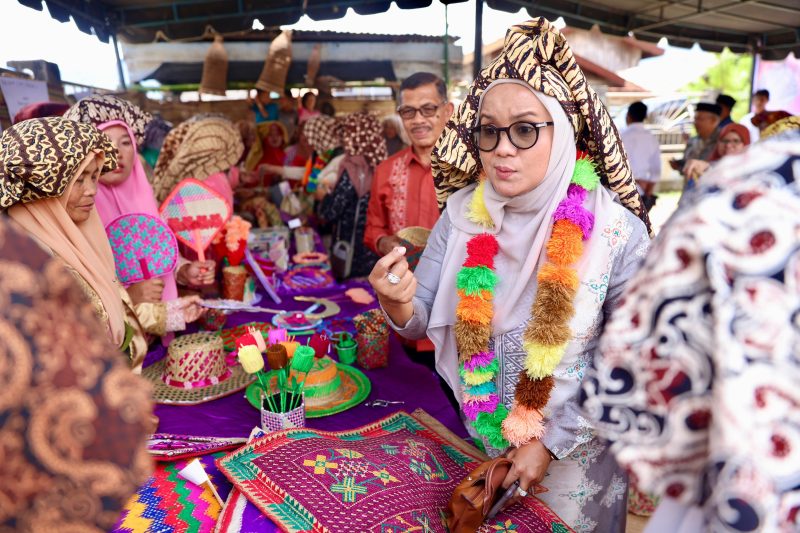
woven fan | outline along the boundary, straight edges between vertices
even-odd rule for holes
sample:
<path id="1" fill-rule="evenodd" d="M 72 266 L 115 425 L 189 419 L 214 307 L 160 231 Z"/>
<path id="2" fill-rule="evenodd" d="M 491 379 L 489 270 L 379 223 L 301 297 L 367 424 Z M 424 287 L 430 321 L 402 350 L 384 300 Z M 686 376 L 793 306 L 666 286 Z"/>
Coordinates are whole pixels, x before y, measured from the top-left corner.
<path id="1" fill-rule="evenodd" d="M 118 279 L 126 285 L 165 275 L 174 271 L 177 265 L 179 252 L 175 236 L 168 226 L 159 218 L 143 213 L 134 213 L 117 217 L 106 226 L 106 230 L 114 257 Z"/>
<path id="2" fill-rule="evenodd" d="M 205 184 L 193 178 L 187 178 L 180 182 L 164 201 L 160 208 L 161 215 L 180 241 L 197 251 L 199 261 L 205 261 L 205 250 L 221 230 L 231 216 L 232 208 L 225 198 Z"/>

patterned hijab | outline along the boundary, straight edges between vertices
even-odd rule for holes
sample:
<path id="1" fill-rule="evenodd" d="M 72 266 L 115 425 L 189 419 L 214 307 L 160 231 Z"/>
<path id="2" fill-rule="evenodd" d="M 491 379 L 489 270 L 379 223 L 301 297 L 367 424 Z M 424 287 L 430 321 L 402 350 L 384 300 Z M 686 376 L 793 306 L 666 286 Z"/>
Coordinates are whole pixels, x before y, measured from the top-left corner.
<path id="1" fill-rule="evenodd" d="M 126 501 L 146 479 L 153 466 L 145 448 L 146 423 L 152 412 L 149 382 L 132 373 L 117 348 L 106 339 L 91 305 L 59 260 L 48 255 L 34 240 L 15 229 L 4 217 L 0 217 L 0 256 L 7 282 L 0 283 L 0 318 L 4 348 L 0 352 L 0 440 L 3 444 L 4 467 L 0 471 L 0 497 L 3 501 L 0 523 L 1 531 L 71 531 L 92 532 L 111 531 Z"/>
<path id="2" fill-rule="evenodd" d="M 157 200 L 161 203 L 179 182 L 186 178 L 194 178 L 202 181 L 215 174 L 226 171 L 237 163 L 243 154 L 244 146 L 239 130 L 233 123 L 226 119 L 213 117 L 196 120 L 186 121 L 170 131 L 165 140 L 156 166 L 153 187 Z"/>
<path id="3" fill-rule="evenodd" d="M 79 101 L 66 111 L 63 117 L 74 121 L 92 124 L 96 126 L 114 120 L 120 120 L 129 125 L 133 132 L 138 146 L 143 146 L 147 125 L 152 120 L 152 116 L 133 103 L 112 95 L 92 95 Z"/>
<path id="4" fill-rule="evenodd" d="M 125 331 L 125 313 L 120 294 L 121 286 L 117 283 L 115 264 L 107 236 L 97 211 L 93 210 L 86 221 L 76 224 L 68 214 L 65 205 L 75 178 L 96 158 L 98 162 L 98 175 L 116 169 L 116 149 L 108 137 L 93 126 L 64 119 L 52 118 L 26 120 L 3 132 L 0 142 L 0 204 L 19 225 L 79 275 L 91 287 L 101 300 L 108 319 L 108 329 L 113 342 L 118 346 L 123 343 Z"/>
<path id="5" fill-rule="evenodd" d="M 533 89 L 558 100 L 574 129 L 576 148 L 589 154 L 595 164 L 604 185 L 618 195 L 622 204 L 642 220 L 650 231 L 649 219 L 636 189 L 631 169 L 618 132 L 607 111 L 596 93 L 588 84 L 585 76 L 577 64 L 573 53 L 562 33 L 544 18 L 537 18 L 510 28 L 506 35 L 503 51 L 491 64 L 484 68 L 470 87 L 467 96 L 447 125 L 434 148 L 432 156 L 432 168 L 439 206 L 443 208 L 451 194 L 471 183 L 476 182 L 481 172 L 479 152 L 473 143 L 470 128 L 475 125 L 481 95 L 495 79 L 519 79 L 530 85 Z"/>
<path id="6" fill-rule="evenodd" d="M 335 118 L 324 115 L 320 115 L 311 118 L 306 121 L 303 126 L 303 132 L 311 148 L 318 153 L 323 153 L 334 149 L 342 145 L 338 124 Z"/>
<path id="7" fill-rule="evenodd" d="M 376 116 L 364 111 L 348 114 L 340 120 L 340 135 L 345 154 L 352 156 L 363 156 L 369 165 L 374 168 L 387 157 L 387 151 L 382 124 Z"/>

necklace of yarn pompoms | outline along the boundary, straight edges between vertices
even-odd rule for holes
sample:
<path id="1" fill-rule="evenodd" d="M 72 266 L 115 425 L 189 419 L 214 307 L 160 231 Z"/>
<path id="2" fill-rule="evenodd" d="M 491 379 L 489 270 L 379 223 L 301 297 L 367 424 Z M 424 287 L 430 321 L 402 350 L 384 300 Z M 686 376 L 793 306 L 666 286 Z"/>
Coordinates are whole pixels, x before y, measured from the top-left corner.
<path id="1" fill-rule="evenodd" d="M 317 189 L 319 182 L 319 175 L 332 158 L 334 150 L 329 150 L 319 154 L 315 152 L 313 157 L 307 161 L 303 182 L 306 187 L 306 192 L 313 193 Z"/>
<path id="2" fill-rule="evenodd" d="M 545 429 L 542 411 L 548 403 L 554 383 L 552 375 L 562 359 L 572 335 L 569 324 L 574 312 L 573 301 L 580 282 L 574 266 L 583 253 L 583 241 L 590 239 L 595 215 L 583 207 L 588 192 L 597 188 L 599 178 L 591 162 L 579 153 L 566 197 L 559 204 L 554 212 L 552 234 L 546 245 L 547 260 L 537 272 L 538 287 L 531 311 L 531 318 L 524 332 L 523 345 L 527 355 L 516 387 L 514 401 L 510 411 L 501 403 L 495 382 L 499 369 L 499 362 L 494 352 L 488 349 L 492 331 L 494 288 L 499 281 L 493 264 L 500 247 L 494 234 L 484 233 L 474 236 L 467 243 L 467 258 L 458 274 L 456 283 L 459 300 L 456 311 L 455 335 L 459 354 L 459 369 L 463 393 L 462 409 L 474 428 L 493 447 L 503 449 L 511 445 L 518 447 L 543 436 Z M 485 177 L 475 190 L 466 215 L 470 220 L 487 228 L 494 226 L 484 202 Z"/>

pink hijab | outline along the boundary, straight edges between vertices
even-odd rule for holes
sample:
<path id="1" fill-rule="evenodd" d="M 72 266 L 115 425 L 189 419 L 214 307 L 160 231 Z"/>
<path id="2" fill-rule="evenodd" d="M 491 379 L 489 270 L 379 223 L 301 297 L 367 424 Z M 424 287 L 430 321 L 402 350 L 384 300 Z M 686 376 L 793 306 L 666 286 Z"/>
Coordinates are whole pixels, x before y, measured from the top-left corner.
<path id="1" fill-rule="evenodd" d="M 95 197 L 96 207 L 104 227 L 116 218 L 122 215 L 134 213 L 145 213 L 160 218 L 160 216 L 152 187 L 147 179 L 143 166 L 137 153 L 134 158 L 133 165 L 129 178 L 117 186 L 108 186 L 98 181 L 96 199 Z M 178 298 L 177 286 L 175 281 L 174 274 L 168 274 L 160 277 L 164 282 L 162 301 L 170 301 Z M 136 144 L 134 133 L 128 124 L 118 119 L 100 124 L 97 128 L 102 131 L 114 126 L 121 126 L 126 129 L 135 148 Z"/>

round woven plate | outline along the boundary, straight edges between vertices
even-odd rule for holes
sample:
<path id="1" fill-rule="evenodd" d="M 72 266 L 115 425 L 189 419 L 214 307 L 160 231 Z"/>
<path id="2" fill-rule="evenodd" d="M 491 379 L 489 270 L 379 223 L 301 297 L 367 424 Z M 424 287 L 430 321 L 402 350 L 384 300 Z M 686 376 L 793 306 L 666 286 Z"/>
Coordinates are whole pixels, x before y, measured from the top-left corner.
<path id="1" fill-rule="evenodd" d="M 340 413 L 357 405 L 367 398 L 371 390 L 371 384 L 368 378 L 359 370 L 349 365 L 336 363 L 341 385 L 335 394 L 325 398 L 323 403 L 315 403 L 316 399 L 306 397 L 306 418 L 318 418 Z M 261 394 L 261 390 L 255 382 L 246 388 L 246 398 L 253 407 L 260 410 L 259 402 Z M 273 386 L 275 382 L 273 378 Z"/>
<path id="2" fill-rule="evenodd" d="M 255 380 L 255 376 L 247 374 L 242 367 L 238 364 L 231 368 L 231 376 L 217 384 L 199 388 L 185 389 L 166 385 L 162 379 L 166 358 L 142 370 L 142 376 L 149 380 L 153 385 L 153 399 L 156 403 L 163 404 L 194 405 L 206 402 L 226 396 L 243 389 Z"/>

